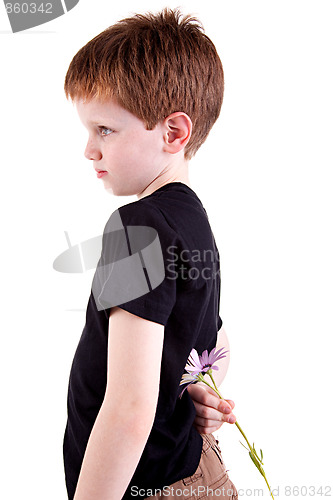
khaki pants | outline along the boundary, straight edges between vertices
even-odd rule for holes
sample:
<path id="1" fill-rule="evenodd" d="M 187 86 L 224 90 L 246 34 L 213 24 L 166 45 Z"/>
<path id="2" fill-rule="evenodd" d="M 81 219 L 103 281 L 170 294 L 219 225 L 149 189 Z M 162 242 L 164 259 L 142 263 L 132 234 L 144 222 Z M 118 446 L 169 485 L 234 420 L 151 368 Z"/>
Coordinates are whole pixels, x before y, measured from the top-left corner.
<path id="1" fill-rule="evenodd" d="M 178 481 L 163 489 L 156 495 L 148 497 L 150 500 L 166 499 L 194 500 L 219 499 L 238 500 L 238 495 L 237 490 L 227 474 L 225 465 L 222 458 L 218 442 L 212 434 L 202 434 L 203 444 L 201 458 L 197 469 L 193 475 L 184 479 Z"/>

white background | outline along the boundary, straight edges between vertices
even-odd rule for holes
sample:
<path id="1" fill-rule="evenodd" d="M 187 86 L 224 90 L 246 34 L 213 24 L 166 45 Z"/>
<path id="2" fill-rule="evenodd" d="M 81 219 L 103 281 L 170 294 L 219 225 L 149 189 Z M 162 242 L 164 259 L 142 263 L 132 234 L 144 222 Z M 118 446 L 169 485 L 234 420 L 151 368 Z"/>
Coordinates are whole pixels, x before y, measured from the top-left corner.
<path id="1" fill-rule="evenodd" d="M 0 495 L 3 499 L 66 500 L 66 494 L 62 461 L 62 442 L 66 419 L 67 386 L 71 363 L 84 323 L 93 270 L 83 274 L 59 274 L 51 267 L 55 258 L 67 248 L 66 230 L 73 245 L 101 233 L 109 216 L 116 208 L 137 198 L 109 196 L 83 153 L 87 135 L 63 91 L 64 75 L 73 56 L 85 43 L 114 22 L 133 13 L 181 5 L 183 12 L 198 15 L 219 51 L 225 70 L 225 96 L 220 119 L 190 166 L 191 185 L 206 207 L 221 255 L 221 315 L 231 343 L 231 364 L 221 392 L 236 403 L 235 414 L 250 440 L 263 449 L 266 474 L 274 489 L 279 487 L 277 498 L 288 498 L 288 486 L 302 488 L 299 497 L 310 498 L 312 485 L 333 496 L 331 460 L 331 370 L 333 275 L 332 212 L 332 146 L 333 82 L 332 59 L 333 33 L 331 24 L 333 11 L 331 1 L 184 1 L 180 4 L 149 0 L 116 2 L 83 0 L 69 13 L 45 25 L 12 35 L 4 6 L 0 4 L 1 98 L 1 188 L 2 266 L 1 407 L 1 448 L 4 459 Z M 240 444 L 237 427 L 226 424 L 217 433 L 230 476 L 240 491 L 240 497 L 261 497 L 270 498 L 264 482 Z"/>

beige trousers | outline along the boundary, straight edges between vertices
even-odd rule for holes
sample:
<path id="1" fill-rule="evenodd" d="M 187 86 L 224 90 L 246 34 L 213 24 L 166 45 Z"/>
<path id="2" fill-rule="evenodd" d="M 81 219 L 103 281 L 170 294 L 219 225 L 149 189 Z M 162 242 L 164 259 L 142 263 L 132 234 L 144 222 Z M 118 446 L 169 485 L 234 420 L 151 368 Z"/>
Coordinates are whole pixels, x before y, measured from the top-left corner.
<path id="1" fill-rule="evenodd" d="M 156 495 L 148 497 L 150 500 L 167 499 L 194 500 L 218 499 L 238 500 L 238 495 L 237 490 L 227 474 L 226 468 L 221 455 L 221 451 L 218 445 L 218 442 L 212 434 L 202 434 L 203 444 L 201 458 L 197 469 L 193 475 L 184 479 L 178 481 L 169 486 L 162 489 Z"/>

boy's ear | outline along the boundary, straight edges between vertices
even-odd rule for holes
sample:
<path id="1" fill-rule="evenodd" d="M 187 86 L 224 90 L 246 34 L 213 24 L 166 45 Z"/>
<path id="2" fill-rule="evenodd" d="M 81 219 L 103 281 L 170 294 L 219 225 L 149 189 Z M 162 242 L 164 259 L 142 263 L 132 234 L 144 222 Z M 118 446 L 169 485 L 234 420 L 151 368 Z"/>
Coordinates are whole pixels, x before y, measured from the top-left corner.
<path id="1" fill-rule="evenodd" d="M 164 146 L 163 150 L 172 154 L 177 153 L 183 149 L 184 149 L 189 140 L 191 136 L 192 128 L 192 121 L 186 113 L 182 112 L 176 112 L 169 115 L 163 122 L 164 128 L 165 128 L 164 135 Z"/>

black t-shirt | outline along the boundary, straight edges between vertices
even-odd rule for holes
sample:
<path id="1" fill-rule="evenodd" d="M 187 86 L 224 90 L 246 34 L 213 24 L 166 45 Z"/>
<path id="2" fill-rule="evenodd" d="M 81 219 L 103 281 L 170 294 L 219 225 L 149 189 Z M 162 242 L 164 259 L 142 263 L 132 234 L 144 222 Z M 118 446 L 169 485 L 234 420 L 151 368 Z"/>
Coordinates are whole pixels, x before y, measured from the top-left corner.
<path id="1" fill-rule="evenodd" d="M 112 214 L 104 229 L 101 256 L 94 277 L 86 313 L 86 323 L 76 350 L 70 373 L 67 404 L 68 416 L 63 445 L 65 474 L 68 497 L 73 499 L 88 439 L 104 398 L 107 378 L 107 355 L 109 316 L 111 307 L 116 305 L 138 316 L 164 325 L 164 341 L 161 365 L 160 386 L 156 413 L 152 429 L 140 460 L 123 499 L 133 498 L 138 495 L 138 489 L 162 488 L 194 473 L 199 463 L 202 449 L 202 437 L 192 425 L 195 417 L 195 408 L 187 391 L 179 398 L 182 389 L 179 385 L 191 349 L 195 348 L 200 355 L 205 349 L 211 350 L 216 345 L 217 333 L 223 324 L 219 314 L 220 288 L 220 274 L 219 255 L 206 212 L 200 200 L 191 188 L 180 182 L 173 182 L 163 186 L 148 196 L 123 206 Z M 123 265 L 126 260 L 136 269 L 122 280 Z M 161 259 L 161 254 L 163 271 L 161 276 Z"/>

